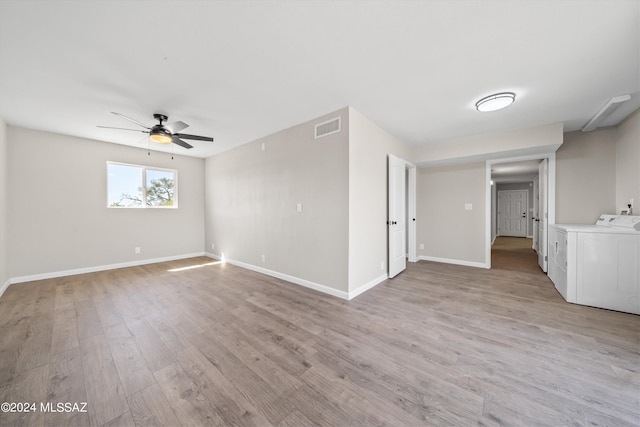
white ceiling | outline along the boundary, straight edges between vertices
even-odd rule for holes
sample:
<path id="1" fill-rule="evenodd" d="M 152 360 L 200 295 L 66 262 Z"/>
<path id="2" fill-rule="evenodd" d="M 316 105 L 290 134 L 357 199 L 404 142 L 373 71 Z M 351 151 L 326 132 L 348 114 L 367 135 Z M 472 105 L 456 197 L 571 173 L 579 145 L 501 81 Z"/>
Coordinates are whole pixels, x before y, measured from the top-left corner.
<path id="1" fill-rule="evenodd" d="M 640 0 L 406 1 L 51 1 L 0 0 L 0 113 L 8 124 L 112 142 L 147 147 L 144 134 L 96 128 L 100 125 L 136 128 L 110 111 L 116 111 L 153 125 L 152 113 L 161 112 L 192 125 L 183 132 L 215 137 L 215 143 L 194 141 L 192 151 L 175 146 L 175 153 L 205 157 L 350 105 L 406 143 L 417 145 L 491 132 L 529 127 L 559 121 L 564 122 L 566 131 L 580 129 L 611 96 L 629 93 L 633 96 L 605 125 L 617 121 L 640 106 Z M 475 100 L 503 89 L 517 92 L 517 101 L 509 108 L 491 114 L 474 111 Z"/>

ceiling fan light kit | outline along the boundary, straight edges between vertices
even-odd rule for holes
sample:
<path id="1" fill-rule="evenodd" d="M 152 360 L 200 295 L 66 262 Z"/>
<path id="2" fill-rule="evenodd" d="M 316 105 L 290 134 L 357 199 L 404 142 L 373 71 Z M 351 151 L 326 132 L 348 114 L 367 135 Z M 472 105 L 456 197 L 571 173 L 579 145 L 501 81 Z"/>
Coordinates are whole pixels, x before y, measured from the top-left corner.
<path id="1" fill-rule="evenodd" d="M 186 123 L 179 121 L 167 124 L 163 124 L 169 118 L 165 115 L 156 113 L 152 116 L 160 123 L 150 127 L 136 120 L 126 116 L 120 113 L 112 112 L 112 114 L 122 117 L 146 129 L 147 130 L 126 129 L 107 126 L 97 126 L 103 128 L 125 130 L 148 133 L 150 141 L 162 144 L 174 143 L 188 149 L 194 147 L 181 139 L 189 139 L 203 141 L 213 142 L 213 138 L 196 135 L 185 134 L 177 132 L 188 127 Z"/>
<path id="2" fill-rule="evenodd" d="M 511 92 L 502 92 L 494 94 L 485 97 L 476 102 L 475 106 L 478 111 L 483 112 L 487 112 L 499 110 L 504 108 L 512 104 L 515 100 L 515 93 Z"/>
<path id="3" fill-rule="evenodd" d="M 161 129 L 158 130 L 152 130 L 150 133 L 150 140 L 157 143 L 162 144 L 168 144 L 174 141 L 170 134 Z"/>

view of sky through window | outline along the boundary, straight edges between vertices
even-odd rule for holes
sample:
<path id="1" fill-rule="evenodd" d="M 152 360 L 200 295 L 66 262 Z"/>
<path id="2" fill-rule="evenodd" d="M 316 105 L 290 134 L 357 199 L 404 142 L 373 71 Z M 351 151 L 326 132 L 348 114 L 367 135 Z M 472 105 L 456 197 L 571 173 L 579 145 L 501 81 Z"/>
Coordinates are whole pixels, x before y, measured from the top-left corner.
<path id="1" fill-rule="evenodd" d="M 131 165 L 107 162 L 108 183 L 107 206 L 112 208 L 177 207 L 176 191 L 176 171 L 155 169 L 135 165 Z"/>
<path id="2" fill-rule="evenodd" d="M 143 168 L 133 166 L 109 163 L 108 166 L 108 206 L 114 206 L 114 204 L 118 204 L 123 207 L 130 207 L 141 206 L 142 202 L 142 193 L 141 188 Z M 123 199 L 123 195 L 131 196 L 131 199 Z"/>

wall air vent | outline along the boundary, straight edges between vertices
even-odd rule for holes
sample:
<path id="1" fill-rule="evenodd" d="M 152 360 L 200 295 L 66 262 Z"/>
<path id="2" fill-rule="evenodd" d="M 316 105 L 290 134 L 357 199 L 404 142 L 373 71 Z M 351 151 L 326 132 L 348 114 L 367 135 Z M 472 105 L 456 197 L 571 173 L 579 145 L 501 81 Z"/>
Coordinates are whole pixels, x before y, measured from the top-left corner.
<path id="1" fill-rule="evenodd" d="M 314 138 L 317 139 L 329 135 L 340 132 L 341 128 L 341 120 L 340 116 L 335 118 L 315 125 Z"/>

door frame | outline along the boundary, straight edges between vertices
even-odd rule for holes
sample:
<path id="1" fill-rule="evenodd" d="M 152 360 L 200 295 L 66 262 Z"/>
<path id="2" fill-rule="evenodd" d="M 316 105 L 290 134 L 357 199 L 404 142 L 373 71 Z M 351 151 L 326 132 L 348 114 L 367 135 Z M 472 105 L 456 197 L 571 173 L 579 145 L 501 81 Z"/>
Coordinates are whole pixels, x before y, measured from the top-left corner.
<path id="1" fill-rule="evenodd" d="M 406 169 L 408 173 L 407 190 L 407 227 L 408 233 L 407 232 L 408 255 L 407 253 L 408 262 L 417 262 L 416 225 L 416 172 L 417 174 L 416 166 L 410 163 L 405 162 Z"/>
<path id="2" fill-rule="evenodd" d="M 387 159 L 388 166 L 390 155 L 404 163 L 405 167 L 405 172 L 402 177 L 405 181 L 406 198 L 405 203 L 405 219 L 406 241 L 407 253 L 405 254 L 408 262 L 418 262 L 416 238 L 417 231 L 416 222 L 417 188 L 416 184 L 417 180 L 417 169 L 415 165 L 388 152 Z M 389 278 L 390 268 L 390 252 L 389 247 L 391 240 L 388 221 L 390 220 L 388 214 L 391 201 L 387 196 L 387 275 Z M 387 173 L 389 173 L 389 167 L 387 166 Z"/>
<path id="3" fill-rule="evenodd" d="M 491 195 L 491 166 L 495 164 L 504 163 L 509 163 L 521 161 L 548 159 L 548 181 L 547 186 L 548 190 L 546 195 L 548 203 L 547 204 L 548 225 L 555 225 L 556 203 L 556 152 L 549 152 L 551 153 L 536 154 L 524 156 L 494 159 L 486 161 L 485 175 L 486 187 L 485 202 L 485 268 L 491 268 Z"/>
<path id="4" fill-rule="evenodd" d="M 539 176 L 536 176 L 533 181 L 532 184 L 533 198 L 532 196 L 533 204 L 533 214 L 530 221 L 534 221 L 537 217 L 539 209 L 538 205 L 539 195 Z M 532 248 L 538 253 L 538 228 L 537 224 L 532 224 Z"/>

